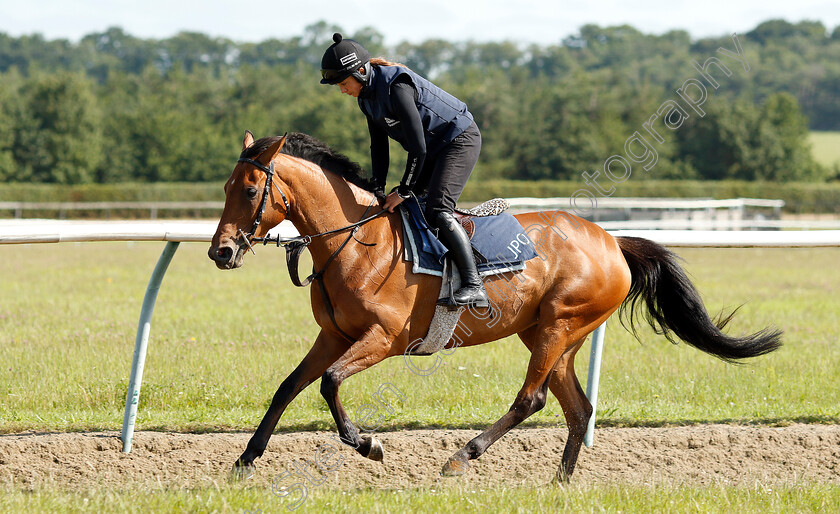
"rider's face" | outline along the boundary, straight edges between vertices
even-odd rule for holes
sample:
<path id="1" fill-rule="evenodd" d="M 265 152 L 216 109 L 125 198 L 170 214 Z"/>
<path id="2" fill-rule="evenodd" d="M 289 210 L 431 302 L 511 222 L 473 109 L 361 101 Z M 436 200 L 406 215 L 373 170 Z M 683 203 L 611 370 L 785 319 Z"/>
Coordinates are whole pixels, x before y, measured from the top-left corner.
<path id="1" fill-rule="evenodd" d="M 342 81 L 337 84 L 339 86 L 341 93 L 349 95 L 355 98 L 359 96 L 362 88 L 362 84 L 356 78 L 351 75 L 346 78 Z"/>

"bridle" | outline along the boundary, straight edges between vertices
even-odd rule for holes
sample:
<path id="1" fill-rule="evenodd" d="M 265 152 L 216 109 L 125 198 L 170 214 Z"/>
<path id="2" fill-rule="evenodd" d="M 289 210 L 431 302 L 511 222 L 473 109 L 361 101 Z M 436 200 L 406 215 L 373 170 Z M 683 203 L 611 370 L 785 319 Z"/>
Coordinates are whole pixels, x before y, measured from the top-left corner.
<path id="1" fill-rule="evenodd" d="M 325 301 L 325 306 L 334 326 L 343 337 L 352 343 L 354 340 L 339 327 L 336 321 L 333 308 L 322 279 L 327 268 L 352 239 L 365 246 L 375 246 L 377 243 L 366 243 L 355 238 L 356 233 L 359 227 L 376 218 L 388 213 L 385 209 L 370 216 L 366 216 L 370 210 L 376 203 L 376 196 L 363 214 L 361 220 L 346 226 L 312 235 L 299 236 L 288 238 L 281 238 L 279 234 L 275 236 L 255 237 L 256 231 L 262 220 L 266 207 L 272 184 L 281 195 L 285 210 L 284 216 L 288 217 L 290 210 L 290 203 L 280 187 L 272 181 L 275 171 L 273 159 L 267 166 L 253 159 L 247 158 L 240 158 L 237 162 L 244 162 L 252 165 L 266 174 L 266 180 L 256 218 L 250 232 L 246 234 L 240 227 L 239 232 L 243 241 L 239 247 L 246 247 L 255 254 L 251 242 L 266 244 L 275 242 L 277 247 L 282 245 L 286 250 L 286 260 L 291 280 L 295 286 L 304 287 L 314 281 L 318 282 L 323 297 Z M 335 234 L 350 230 L 350 234 L 336 250 L 329 257 L 321 270 L 313 273 L 303 280 L 299 277 L 298 264 L 300 255 L 311 243 L 313 238 Z"/>
<path id="2" fill-rule="evenodd" d="M 376 198 L 366 210 L 361 220 L 346 226 L 312 235 L 283 238 L 279 236 L 254 237 L 257 229 L 261 223 L 266 207 L 272 183 L 281 196 L 285 209 L 284 216 L 288 217 L 290 210 L 290 203 L 280 187 L 272 181 L 275 173 L 273 160 L 267 166 L 255 160 L 248 158 L 240 158 L 237 162 L 245 162 L 254 166 L 266 174 L 266 181 L 264 186 L 263 193 L 254 223 L 250 231 L 246 233 L 239 228 L 239 232 L 243 239 L 243 243 L 239 246 L 246 246 L 255 254 L 251 242 L 262 243 L 264 245 L 275 242 L 278 247 L 282 245 L 289 251 L 289 245 L 301 244 L 307 247 L 313 238 L 339 233 L 348 230 L 352 230 L 350 236 L 355 235 L 356 230 L 361 226 L 374 219 L 387 213 L 384 209 L 373 215 L 365 217 L 376 202 Z M 358 241 L 362 244 L 369 246 L 375 245 Z M 343 244 L 338 251 L 342 250 Z M 307 283 L 301 285 L 308 285 Z"/>
<path id="3" fill-rule="evenodd" d="M 239 231 L 242 236 L 246 246 L 255 254 L 252 246 L 249 241 L 249 237 L 254 241 L 264 241 L 266 238 L 253 238 L 261 221 L 265 211 L 275 171 L 273 159 L 267 166 L 255 160 L 248 158 L 240 158 L 237 162 L 245 162 L 252 165 L 266 174 L 266 180 L 263 193 L 255 221 L 249 233 L 245 234 L 240 228 Z M 277 184 L 273 184 L 281 195 L 285 209 L 284 215 L 287 216 L 290 210 L 290 204 L 286 196 Z M 278 239 L 278 246 L 281 244 Z"/>

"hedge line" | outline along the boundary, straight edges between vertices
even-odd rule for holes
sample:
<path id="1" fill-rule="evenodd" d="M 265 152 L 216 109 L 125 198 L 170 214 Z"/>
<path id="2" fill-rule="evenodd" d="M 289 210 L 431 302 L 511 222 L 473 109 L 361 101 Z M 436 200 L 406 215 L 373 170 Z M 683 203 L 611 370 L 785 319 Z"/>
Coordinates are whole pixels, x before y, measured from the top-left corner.
<path id="1" fill-rule="evenodd" d="M 71 186 L 51 184 L 5 184 L 0 187 L 0 201 L 49 202 L 79 202 L 138 201 L 188 201 L 192 202 L 211 201 L 224 201 L 223 182 L 214 183 L 153 183 L 88 184 Z"/>
<path id="2" fill-rule="evenodd" d="M 615 185 L 614 197 L 665 197 L 726 199 L 738 197 L 780 199 L 785 200 L 785 211 L 791 213 L 840 213 L 840 183 L 771 183 L 732 181 L 629 181 Z M 209 183 L 161 183 L 151 184 L 131 183 L 100 185 L 65 186 L 48 184 L 6 184 L 0 187 L 0 201 L 53 202 L 146 201 L 224 201 L 222 183 Z M 564 181 L 536 181 L 487 180 L 469 182 L 461 199 L 462 203 L 474 203 L 496 197 L 566 197 L 587 186 L 583 183 Z M 8 217 L 13 214 L 9 211 L 0 211 L 0 217 Z M 181 212 L 171 214 L 181 216 L 190 214 Z"/>

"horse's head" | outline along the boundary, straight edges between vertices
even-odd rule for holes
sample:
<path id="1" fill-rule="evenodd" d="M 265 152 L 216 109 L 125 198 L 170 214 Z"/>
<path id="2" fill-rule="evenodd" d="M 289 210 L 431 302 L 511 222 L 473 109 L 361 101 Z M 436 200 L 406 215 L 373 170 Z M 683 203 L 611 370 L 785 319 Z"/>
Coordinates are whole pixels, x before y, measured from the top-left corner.
<path id="1" fill-rule="evenodd" d="M 224 187 L 226 196 L 225 206 L 216 232 L 213 238 L 208 254 L 220 269 L 233 269 L 241 266 L 245 252 L 249 249 L 253 237 L 261 237 L 286 218 L 290 207 L 288 197 L 282 190 L 287 186 L 275 175 L 274 160 L 280 152 L 286 140 L 286 136 L 272 140 L 262 139 L 265 148 L 251 148 L 255 142 L 253 134 L 246 130 L 241 157 Z"/>

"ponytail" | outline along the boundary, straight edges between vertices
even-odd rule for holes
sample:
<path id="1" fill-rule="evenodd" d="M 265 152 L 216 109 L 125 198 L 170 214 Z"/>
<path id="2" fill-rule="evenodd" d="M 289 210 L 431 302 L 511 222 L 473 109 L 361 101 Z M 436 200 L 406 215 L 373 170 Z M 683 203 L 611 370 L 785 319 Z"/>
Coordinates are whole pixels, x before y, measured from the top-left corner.
<path id="1" fill-rule="evenodd" d="M 379 57 L 374 57 L 376 58 L 371 58 L 369 62 L 373 66 L 398 66 L 407 68 L 406 64 L 391 62 Z"/>

